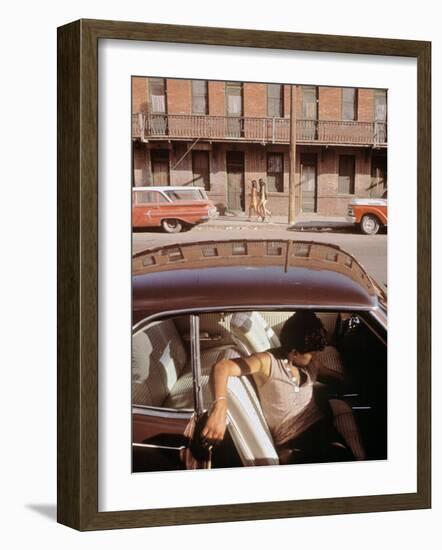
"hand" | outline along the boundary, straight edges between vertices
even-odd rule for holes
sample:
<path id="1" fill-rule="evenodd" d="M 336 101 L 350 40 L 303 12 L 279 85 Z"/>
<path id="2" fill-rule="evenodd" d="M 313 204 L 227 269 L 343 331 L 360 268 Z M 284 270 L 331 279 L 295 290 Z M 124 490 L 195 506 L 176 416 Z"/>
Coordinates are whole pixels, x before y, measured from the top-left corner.
<path id="1" fill-rule="evenodd" d="M 202 438 L 206 445 L 216 445 L 223 441 L 226 429 L 227 408 L 227 404 L 226 400 L 219 400 L 221 401 L 216 401 L 207 420 L 206 424 L 201 433 Z"/>

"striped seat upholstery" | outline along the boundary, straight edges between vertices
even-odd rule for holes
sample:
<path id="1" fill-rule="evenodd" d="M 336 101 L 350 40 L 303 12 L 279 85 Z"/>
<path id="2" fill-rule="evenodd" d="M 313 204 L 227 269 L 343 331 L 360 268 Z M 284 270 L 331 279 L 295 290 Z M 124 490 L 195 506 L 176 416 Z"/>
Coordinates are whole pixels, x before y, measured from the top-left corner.
<path id="1" fill-rule="evenodd" d="M 209 382 L 209 376 L 213 365 L 224 358 L 229 358 L 238 357 L 238 354 L 232 346 L 222 346 L 201 352 L 201 367 L 203 395 L 203 405 L 207 408 L 213 400 Z M 189 363 L 180 379 L 177 381 L 164 404 L 165 407 L 177 409 L 193 409 L 193 377 L 190 363 Z"/>
<path id="2" fill-rule="evenodd" d="M 232 315 L 230 322 L 230 326 L 232 338 L 238 347 L 242 351 L 247 355 L 268 350 L 269 348 L 278 347 L 280 344 L 278 337 L 264 318 L 259 312 L 254 311 L 252 312 L 239 312 Z"/>
<path id="3" fill-rule="evenodd" d="M 173 321 L 168 319 L 152 323 L 146 329 L 135 334 L 132 341 L 132 401 L 135 405 L 158 406 L 162 405 L 179 378 L 187 362 L 186 352 Z"/>
<path id="4" fill-rule="evenodd" d="M 343 401 L 338 399 L 331 399 L 329 401 L 334 417 L 334 424 L 337 430 L 342 436 L 356 459 L 357 460 L 365 460 L 365 452 L 358 428 L 351 407 Z"/>
<path id="5" fill-rule="evenodd" d="M 344 382 L 344 369 L 341 357 L 337 349 L 333 346 L 326 346 L 323 351 L 317 352 L 316 358 L 320 366 L 319 370 L 320 376 L 323 379 L 331 380 L 335 382 Z"/>
<path id="6" fill-rule="evenodd" d="M 326 331 L 327 335 L 328 343 L 332 345 L 335 343 L 334 340 L 338 314 L 333 312 L 320 312 L 316 315 L 321 321 Z"/>

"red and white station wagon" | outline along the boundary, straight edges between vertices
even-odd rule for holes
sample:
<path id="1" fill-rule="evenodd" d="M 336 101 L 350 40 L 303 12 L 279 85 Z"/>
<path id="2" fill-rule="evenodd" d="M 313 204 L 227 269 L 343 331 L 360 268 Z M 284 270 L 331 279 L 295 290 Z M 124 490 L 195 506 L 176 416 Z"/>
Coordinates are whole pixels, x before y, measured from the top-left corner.
<path id="1" fill-rule="evenodd" d="M 132 208 L 132 223 L 134 228 L 153 227 L 162 227 L 166 232 L 174 233 L 217 216 L 218 212 L 214 204 L 208 197 L 204 188 L 198 187 L 170 186 L 159 187 L 155 186 L 133 187 Z"/>

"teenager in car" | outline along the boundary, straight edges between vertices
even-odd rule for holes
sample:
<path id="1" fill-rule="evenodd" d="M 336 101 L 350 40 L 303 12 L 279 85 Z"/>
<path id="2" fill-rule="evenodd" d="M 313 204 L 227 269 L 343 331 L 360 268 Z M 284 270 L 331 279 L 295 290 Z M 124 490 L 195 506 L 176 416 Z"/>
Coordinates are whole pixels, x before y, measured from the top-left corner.
<path id="1" fill-rule="evenodd" d="M 214 397 L 206 424 L 202 431 L 203 440 L 207 446 L 215 445 L 223 440 L 225 434 L 228 404 L 227 387 L 229 376 L 253 376 L 264 415 L 282 463 L 309 463 L 353 460 L 354 456 L 333 424 L 333 414 L 324 391 L 317 390 L 322 387 L 316 384 L 319 367 L 315 354 L 324 349 L 326 342 L 325 330 L 320 320 L 312 311 L 300 310 L 287 320 L 281 331 L 279 348 L 253 354 L 248 357 L 235 359 L 224 359 L 213 366 L 211 374 L 214 390 Z"/>

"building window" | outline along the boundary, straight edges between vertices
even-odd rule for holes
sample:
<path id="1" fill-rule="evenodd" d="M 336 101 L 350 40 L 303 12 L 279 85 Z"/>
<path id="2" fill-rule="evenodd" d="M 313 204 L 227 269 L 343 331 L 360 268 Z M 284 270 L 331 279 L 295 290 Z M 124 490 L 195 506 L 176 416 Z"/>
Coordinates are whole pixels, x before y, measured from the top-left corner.
<path id="1" fill-rule="evenodd" d="M 203 80 L 192 80 L 192 114 L 208 115 L 208 85 L 207 81 Z"/>
<path id="2" fill-rule="evenodd" d="M 209 163 L 209 151 L 193 151 L 192 156 L 193 185 L 196 186 L 204 187 L 205 190 L 210 190 Z"/>
<path id="3" fill-rule="evenodd" d="M 357 120 L 357 99 L 358 95 L 357 93 L 357 89 L 353 88 L 342 88 L 342 120 L 347 121 L 352 121 Z"/>
<path id="4" fill-rule="evenodd" d="M 243 107 L 243 88 L 242 83 L 236 82 L 226 82 L 226 112 L 228 117 L 227 124 L 227 129 L 226 136 L 231 138 L 242 137 L 244 128 L 242 123 Z"/>
<path id="5" fill-rule="evenodd" d="M 317 120 L 317 104 L 318 106 L 317 97 L 317 87 L 313 86 L 302 86 L 302 118 L 308 120 Z"/>
<path id="6" fill-rule="evenodd" d="M 152 179 L 154 186 L 165 186 L 170 185 L 169 170 L 169 150 L 151 150 L 151 157 Z"/>
<path id="7" fill-rule="evenodd" d="M 282 153 L 271 153 L 267 155 L 267 188 L 269 192 L 283 192 L 283 164 L 284 158 Z"/>
<path id="8" fill-rule="evenodd" d="M 355 157 L 351 155 L 340 155 L 339 158 L 339 167 L 338 190 L 338 194 L 354 194 L 355 190 Z"/>
<path id="9" fill-rule="evenodd" d="M 161 78 L 150 78 L 149 81 L 150 98 L 151 112 L 155 114 L 162 114 L 166 113 L 166 83 L 165 79 Z"/>
<path id="10" fill-rule="evenodd" d="M 283 86 L 278 84 L 267 84 L 267 115 L 270 117 L 283 117 Z"/>
<path id="11" fill-rule="evenodd" d="M 242 83 L 238 82 L 226 82 L 226 111 L 228 116 L 234 116 L 238 117 L 242 116 L 243 112 Z"/>
<path id="12" fill-rule="evenodd" d="M 374 90 L 374 120 L 378 122 L 386 122 L 387 118 L 387 90 Z"/>

